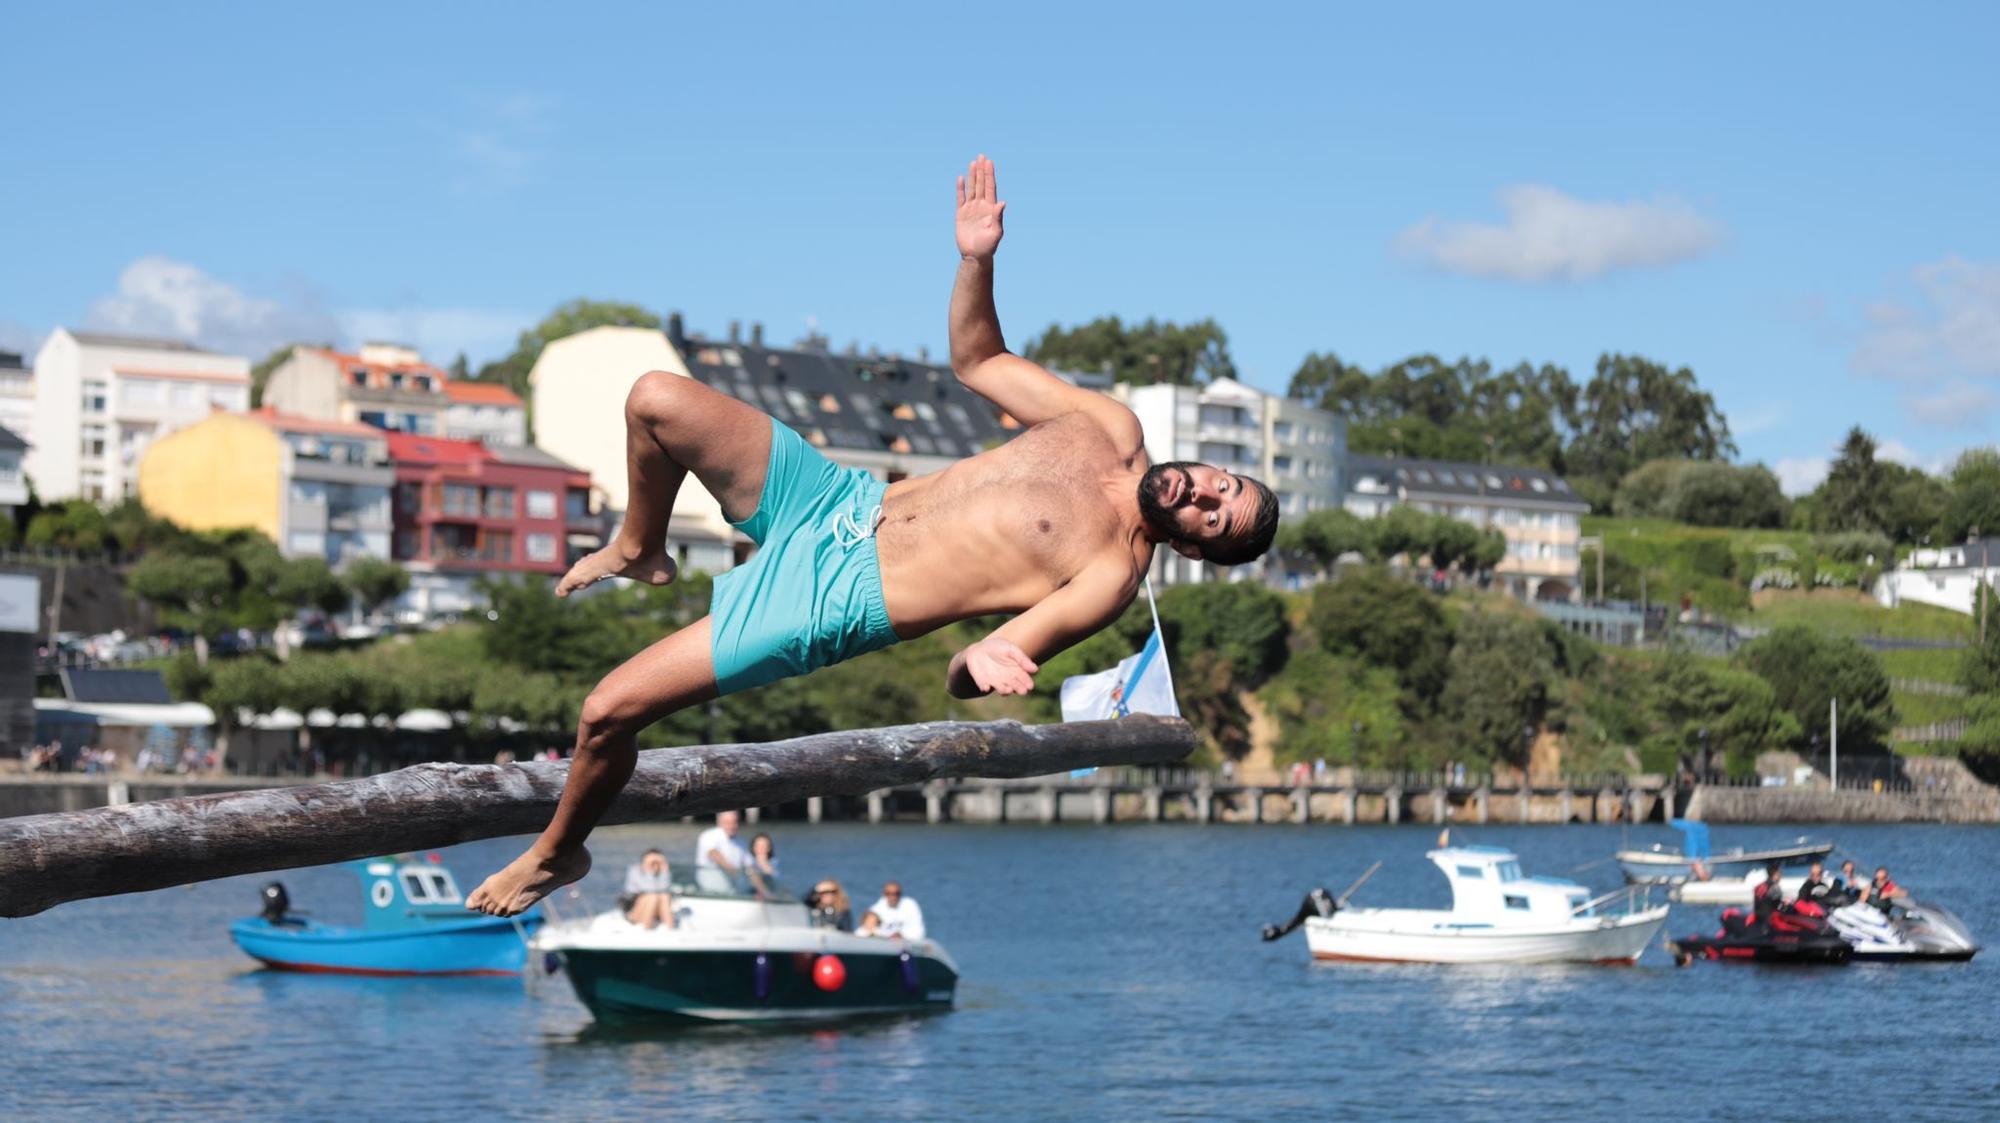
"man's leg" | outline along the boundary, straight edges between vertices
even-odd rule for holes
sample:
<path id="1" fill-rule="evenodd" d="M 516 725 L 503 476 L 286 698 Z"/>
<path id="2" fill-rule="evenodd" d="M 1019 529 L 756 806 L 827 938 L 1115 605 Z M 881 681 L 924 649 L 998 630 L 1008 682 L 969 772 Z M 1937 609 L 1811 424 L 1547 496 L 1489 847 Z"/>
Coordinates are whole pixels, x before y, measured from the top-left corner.
<path id="1" fill-rule="evenodd" d="M 629 779 L 636 762 L 636 733 L 675 711 L 713 699 L 717 694 L 711 645 L 711 621 L 706 617 L 651 645 L 606 676 L 584 701 L 569 776 L 552 822 L 521 857 L 485 881 L 467 900 L 468 907 L 497 916 L 519 915 L 558 887 L 581 879 L 591 867 L 584 840 Z"/>
<path id="2" fill-rule="evenodd" d="M 608 577 L 622 576 L 663 586 L 676 577 L 676 565 L 664 550 L 667 527 L 679 489 L 690 471 L 717 500 L 728 519 L 741 522 L 754 514 L 760 501 L 770 452 L 770 416 L 688 377 L 656 370 L 639 377 L 628 396 L 625 412 L 629 491 L 623 526 L 610 544 L 576 563 L 556 589 L 561 596 Z"/>

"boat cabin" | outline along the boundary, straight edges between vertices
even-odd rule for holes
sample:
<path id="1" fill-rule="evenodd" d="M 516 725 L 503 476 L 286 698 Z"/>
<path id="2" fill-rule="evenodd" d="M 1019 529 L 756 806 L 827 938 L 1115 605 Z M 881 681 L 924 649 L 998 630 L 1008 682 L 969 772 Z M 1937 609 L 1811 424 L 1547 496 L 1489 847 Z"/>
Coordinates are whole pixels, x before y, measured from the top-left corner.
<path id="1" fill-rule="evenodd" d="M 1590 916 L 1588 888 L 1569 879 L 1524 875 L 1517 854 L 1503 848 L 1473 845 L 1442 848 L 1429 851 L 1426 856 L 1443 871 L 1452 886 L 1454 921 L 1495 927 L 1540 926 Z"/>
<path id="2" fill-rule="evenodd" d="M 366 905 L 364 928 L 373 931 L 392 931 L 426 927 L 439 922 L 462 922 L 477 914 L 466 908 L 460 891 L 450 871 L 435 859 L 423 860 L 397 857 L 360 860 L 348 863 L 362 880 Z"/>

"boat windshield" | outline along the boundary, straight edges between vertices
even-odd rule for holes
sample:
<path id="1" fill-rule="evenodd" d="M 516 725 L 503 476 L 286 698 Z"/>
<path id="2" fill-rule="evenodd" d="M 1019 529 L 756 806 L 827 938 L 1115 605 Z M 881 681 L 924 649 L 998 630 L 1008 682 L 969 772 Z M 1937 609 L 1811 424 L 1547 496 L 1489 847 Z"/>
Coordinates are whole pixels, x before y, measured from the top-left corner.
<path id="1" fill-rule="evenodd" d="M 761 898 L 758 890 L 738 879 L 730 878 L 714 881 L 705 880 L 697 882 L 684 881 L 677 877 L 671 883 L 671 891 L 677 897 L 746 900 L 761 900 L 772 903 L 797 903 L 801 899 L 795 892 L 774 879 L 767 877 L 763 879 Z"/>
<path id="2" fill-rule="evenodd" d="M 1518 861 L 1501 862 L 1497 867 L 1497 875 L 1499 880 L 1503 882 L 1519 881 L 1523 876 L 1522 869 Z"/>

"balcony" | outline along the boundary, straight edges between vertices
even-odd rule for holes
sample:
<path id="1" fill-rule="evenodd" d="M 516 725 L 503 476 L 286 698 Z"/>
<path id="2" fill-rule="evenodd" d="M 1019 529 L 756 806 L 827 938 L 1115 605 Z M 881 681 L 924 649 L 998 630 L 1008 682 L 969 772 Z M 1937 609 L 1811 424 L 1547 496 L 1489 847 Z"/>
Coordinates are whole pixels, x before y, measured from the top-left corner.
<path id="1" fill-rule="evenodd" d="M 1218 443 L 1257 447 L 1262 447 L 1263 435 L 1259 427 L 1253 425 L 1201 422 L 1197 428 L 1197 441 L 1205 443 Z"/>

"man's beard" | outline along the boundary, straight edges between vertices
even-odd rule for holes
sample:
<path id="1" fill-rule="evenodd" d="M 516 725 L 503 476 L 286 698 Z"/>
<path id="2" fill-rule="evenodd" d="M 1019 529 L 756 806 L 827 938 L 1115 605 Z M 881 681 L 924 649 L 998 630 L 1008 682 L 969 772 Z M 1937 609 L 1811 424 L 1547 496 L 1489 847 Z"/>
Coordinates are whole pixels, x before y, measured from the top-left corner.
<path id="1" fill-rule="evenodd" d="M 1174 515 L 1175 510 L 1189 502 L 1193 485 L 1188 469 L 1196 466 L 1196 462 L 1167 462 L 1151 465 L 1143 475 L 1138 487 L 1138 505 L 1142 518 L 1150 529 L 1167 540 L 1179 540 L 1182 536 Z M 1160 500 L 1160 492 L 1171 473 L 1178 474 L 1182 485 L 1182 493 L 1178 503 L 1171 508 Z"/>

